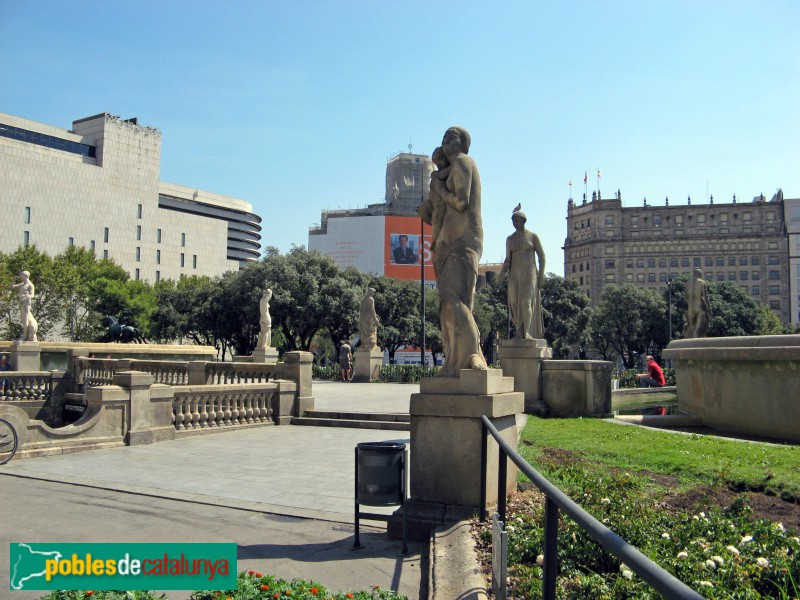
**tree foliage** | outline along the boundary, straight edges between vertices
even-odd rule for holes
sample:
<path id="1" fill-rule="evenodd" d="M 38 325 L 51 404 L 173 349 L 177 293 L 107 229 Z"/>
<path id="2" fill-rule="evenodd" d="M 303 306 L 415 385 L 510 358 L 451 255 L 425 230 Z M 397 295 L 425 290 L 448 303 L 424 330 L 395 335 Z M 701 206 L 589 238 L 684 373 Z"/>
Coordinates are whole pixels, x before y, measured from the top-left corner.
<path id="1" fill-rule="evenodd" d="M 554 358 L 565 359 L 570 357 L 571 352 L 575 346 L 582 347 L 590 342 L 588 326 L 591 313 L 589 297 L 579 287 L 576 281 L 548 273 L 541 292 L 545 334 L 548 345 L 552 347 Z"/>

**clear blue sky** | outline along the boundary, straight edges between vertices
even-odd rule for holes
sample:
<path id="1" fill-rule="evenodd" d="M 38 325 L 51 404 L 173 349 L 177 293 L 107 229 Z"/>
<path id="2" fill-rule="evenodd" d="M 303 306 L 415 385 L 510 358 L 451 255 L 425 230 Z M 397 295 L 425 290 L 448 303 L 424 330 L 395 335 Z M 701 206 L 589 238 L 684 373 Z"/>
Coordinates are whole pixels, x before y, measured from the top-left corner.
<path id="1" fill-rule="evenodd" d="M 548 258 L 547 270 L 562 274 L 569 178 L 579 202 L 587 172 L 590 196 L 599 167 L 604 198 L 621 189 L 624 205 L 678 203 L 706 201 L 707 188 L 717 202 L 748 201 L 762 192 L 769 198 L 781 186 L 787 197 L 800 197 L 800 3 L 796 0 L 513 2 L 333 1 L 192 1 L 0 0 L 0 111 L 68 129 L 73 120 L 105 111 L 163 130 L 161 180 L 243 198 L 263 217 L 263 242 L 285 251 L 293 244 L 307 245 L 308 227 L 319 221 L 322 208 L 354 208 L 383 200 L 386 158 L 400 151 L 431 153 L 449 125 L 460 124 L 472 132 L 472 150 L 482 175 L 486 262 L 502 261 L 512 208 L 520 201 L 529 218 L 527 226 L 542 238 Z"/>

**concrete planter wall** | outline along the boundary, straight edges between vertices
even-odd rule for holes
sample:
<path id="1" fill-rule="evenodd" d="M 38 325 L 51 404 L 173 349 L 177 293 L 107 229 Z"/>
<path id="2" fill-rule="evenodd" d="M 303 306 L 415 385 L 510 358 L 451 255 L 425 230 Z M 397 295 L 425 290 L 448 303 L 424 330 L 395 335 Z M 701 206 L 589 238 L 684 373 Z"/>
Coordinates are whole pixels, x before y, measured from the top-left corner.
<path id="1" fill-rule="evenodd" d="M 705 426 L 728 432 L 800 442 L 800 335 L 780 336 L 752 336 L 679 340 L 671 343 L 661 355 L 675 362 L 676 381 L 679 411 L 697 416 Z"/>
<path id="2" fill-rule="evenodd" d="M 550 410 L 549 417 L 603 417 L 611 415 L 611 380 L 613 365 L 610 361 L 588 360 L 544 360 L 542 364 L 542 397 Z"/>

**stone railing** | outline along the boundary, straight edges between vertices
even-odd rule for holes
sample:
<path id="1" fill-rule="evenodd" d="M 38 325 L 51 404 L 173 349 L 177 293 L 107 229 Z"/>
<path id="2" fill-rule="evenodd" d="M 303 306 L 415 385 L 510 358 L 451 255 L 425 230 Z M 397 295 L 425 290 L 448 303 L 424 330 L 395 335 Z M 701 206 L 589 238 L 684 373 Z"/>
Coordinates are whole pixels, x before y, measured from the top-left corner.
<path id="1" fill-rule="evenodd" d="M 273 410 L 273 397 L 281 391 L 278 384 L 255 383 L 257 384 L 187 386 L 174 386 L 173 413 L 174 424 L 177 431 L 247 425 L 271 422 Z"/>
<path id="2" fill-rule="evenodd" d="M 173 386 L 189 384 L 189 366 L 191 363 L 184 361 L 170 361 L 136 360 L 128 360 L 130 361 L 121 360 L 118 362 L 128 364 L 120 364 L 121 370 L 130 370 L 149 373 L 153 376 L 154 382 Z"/>
<path id="3" fill-rule="evenodd" d="M 45 400 L 50 398 L 52 386 L 52 373 L 48 371 L 39 371 L 19 372 L 9 371 L 0 373 L 0 400 L 14 401 L 27 400 Z"/>
<path id="4" fill-rule="evenodd" d="M 248 383 L 266 383 L 270 378 L 275 376 L 277 364 L 261 364 L 242 362 L 229 363 L 223 362 L 217 362 L 215 363 L 205 363 L 204 375 L 205 375 L 205 384 L 210 385 Z"/>

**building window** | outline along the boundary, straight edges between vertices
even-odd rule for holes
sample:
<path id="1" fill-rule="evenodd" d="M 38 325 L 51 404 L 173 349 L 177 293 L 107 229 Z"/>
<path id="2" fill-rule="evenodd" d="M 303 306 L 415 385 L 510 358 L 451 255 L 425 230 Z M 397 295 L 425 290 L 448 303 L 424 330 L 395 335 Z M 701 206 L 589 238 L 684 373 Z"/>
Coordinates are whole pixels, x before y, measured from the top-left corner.
<path id="1" fill-rule="evenodd" d="M 637 273 L 636 276 L 637 282 L 644 282 L 645 278 L 645 277 L 644 273 Z"/>
<path id="2" fill-rule="evenodd" d="M 95 245 L 95 240 L 90 240 L 90 248 L 94 253 L 96 244 Z"/>
<path id="3" fill-rule="evenodd" d="M 683 215 L 676 215 L 674 220 L 676 224 L 682 224 L 684 221 Z"/>
<path id="4" fill-rule="evenodd" d="M 729 256 L 728 259 L 728 266 L 735 266 L 736 264 L 736 257 L 734 256 Z"/>
<path id="5" fill-rule="evenodd" d="M 68 245 L 70 246 L 74 246 L 74 239 L 73 237 L 69 237 L 68 240 Z"/>
<path id="6" fill-rule="evenodd" d="M 667 259 L 665 258 L 661 258 L 659 261 L 659 267 L 662 268 L 666 268 L 667 266 Z"/>
<path id="7" fill-rule="evenodd" d="M 138 262 L 140 262 L 141 249 L 140 247 L 136 247 L 135 252 L 135 260 Z"/>
<path id="8" fill-rule="evenodd" d="M 679 263 L 678 258 L 671 258 L 670 261 L 670 266 L 673 267 L 678 267 Z"/>
<path id="9" fill-rule="evenodd" d="M 626 268 L 633 268 L 633 259 L 631 258 L 627 259 L 626 260 Z"/>
<path id="10" fill-rule="evenodd" d="M 606 260 L 605 265 L 606 269 L 615 268 L 615 261 L 613 260 Z"/>
<path id="11" fill-rule="evenodd" d="M 184 253 L 181 253 L 180 256 L 180 267 L 184 267 L 185 265 L 185 257 Z"/>
<path id="12" fill-rule="evenodd" d="M 635 225 L 634 226 L 639 224 L 639 217 L 637 216 L 632 216 L 631 219 L 631 225 Z"/>
<path id="13" fill-rule="evenodd" d="M 766 213 L 766 217 L 767 221 L 774 221 L 775 219 L 775 212 L 773 211 L 769 211 Z"/>
<path id="14" fill-rule="evenodd" d="M 30 242 L 30 236 L 29 231 L 24 231 L 23 234 L 23 244 L 24 246 L 28 246 Z"/>
<path id="15" fill-rule="evenodd" d="M 739 262 L 740 266 L 747 266 L 748 262 L 748 261 L 747 257 L 742 256 L 741 258 L 740 256 Z"/>
<path id="16" fill-rule="evenodd" d="M 682 267 L 689 267 L 690 265 L 690 260 L 687 258 L 683 258 L 682 257 L 681 262 Z"/>
<path id="17" fill-rule="evenodd" d="M 736 281 L 736 275 L 735 271 L 729 271 L 728 274 L 728 280 L 731 281 Z"/>
<path id="18" fill-rule="evenodd" d="M 740 271 L 739 275 L 739 279 L 742 281 L 746 281 L 748 278 L 748 272 L 746 271 Z"/>
<path id="19" fill-rule="evenodd" d="M 705 257 L 704 262 L 705 266 L 713 266 L 713 257 L 707 257 L 709 256 Z"/>
<path id="20" fill-rule="evenodd" d="M 750 264 L 755 266 L 760 264 L 760 257 L 758 256 L 753 256 L 752 255 Z"/>
<path id="21" fill-rule="evenodd" d="M 141 269 L 137 268 L 135 270 L 135 279 L 138 280 L 140 279 L 140 270 Z"/>
<path id="22" fill-rule="evenodd" d="M 185 247 L 186 241 L 186 235 L 185 233 L 181 233 L 181 247 Z"/>
<path id="23" fill-rule="evenodd" d="M 724 257 L 716 257 L 716 266 L 723 266 L 724 264 Z"/>
<path id="24" fill-rule="evenodd" d="M 580 263 L 580 266 L 579 271 L 583 273 L 584 267 L 583 263 Z"/>
<path id="25" fill-rule="evenodd" d="M 29 207 L 25 207 L 25 224 L 30 224 L 31 220 L 31 208 Z"/>
<path id="26" fill-rule="evenodd" d="M 572 273 L 576 273 L 576 266 L 574 263 L 572 266 Z"/>
<path id="27" fill-rule="evenodd" d="M 701 214 L 697 215 L 697 222 L 700 223 L 705 223 L 706 221 L 706 215 L 704 214 Z"/>
<path id="28" fill-rule="evenodd" d="M 751 275 L 751 279 L 754 280 L 759 280 L 760 278 L 760 272 L 758 271 L 752 271 Z"/>
<path id="29" fill-rule="evenodd" d="M 727 223 L 729 218 L 728 213 L 721 213 L 720 216 L 720 222 L 725 223 Z"/>
<path id="30" fill-rule="evenodd" d="M 633 282 L 633 274 L 631 273 L 627 273 L 625 276 L 625 280 L 628 282 Z"/>
<path id="31" fill-rule="evenodd" d="M 136 232 L 136 240 L 139 241 L 141 240 L 141 226 L 139 225 L 137 225 Z"/>
<path id="32" fill-rule="evenodd" d="M 701 265 L 701 260 L 699 257 L 695 257 L 693 260 L 693 266 L 696 267 L 700 267 Z"/>
<path id="33" fill-rule="evenodd" d="M 140 219 L 142 218 L 142 204 L 138 204 L 137 207 L 137 218 Z"/>
<path id="34" fill-rule="evenodd" d="M 110 228 L 106 227 L 104 229 L 104 243 L 108 243 L 109 241 L 109 229 Z"/>
<path id="35" fill-rule="evenodd" d="M 197 255 L 193 255 L 193 269 L 196 269 L 197 267 Z"/>
<path id="36" fill-rule="evenodd" d="M 655 282 L 656 280 L 656 274 L 654 273 L 648 273 L 648 282 Z"/>
<path id="37" fill-rule="evenodd" d="M 638 260 L 637 258 L 637 267 L 640 268 L 644 268 L 644 260 L 643 258 L 639 258 Z"/>
<path id="38" fill-rule="evenodd" d="M 647 262 L 648 262 L 648 268 L 655 268 L 655 260 L 654 258 L 650 258 Z"/>
<path id="39" fill-rule="evenodd" d="M 615 275 L 610 273 L 605 275 L 606 282 L 611 282 L 612 284 L 615 280 Z"/>
<path id="40" fill-rule="evenodd" d="M 581 275 L 579 278 L 579 284 L 582 285 L 583 285 L 583 278 Z"/>
<path id="41" fill-rule="evenodd" d="M 161 275 L 160 276 L 160 271 L 157 270 L 155 274 L 155 276 L 156 282 L 160 281 Z"/>
<path id="42" fill-rule="evenodd" d="M 719 281 L 724 281 L 724 272 L 717 272 L 716 275 L 716 280 Z"/>
<path id="43" fill-rule="evenodd" d="M 106 261 L 109 257 L 109 253 L 107 249 L 104 249 L 103 253 L 103 257 Z"/>
<path id="44" fill-rule="evenodd" d="M 749 211 L 743 213 L 743 220 L 746 221 L 751 221 L 752 217 L 751 211 L 750 213 Z"/>
<path id="45" fill-rule="evenodd" d="M 768 287 L 768 291 L 769 295 L 779 295 L 780 293 L 780 287 L 771 285 L 769 286 Z"/>
<path id="46" fill-rule="evenodd" d="M 161 252 L 162 251 L 158 250 L 156 252 L 156 264 L 161 264 Z"/>
<path id="47" fill-rule="evenodd" d="M 778 265 L 780 261 L 778 256 L 769 256 L 768 259 L 768 265 Z"/>
<path id="48" fill-rule="evenodd" d="M 755 296 L 761 295 L 760 294 L 760 286 L 756 285 L 753 285 L 751 289 L 751 294 Z"/>
<path id="49" fill-rule="evenodd" d="M 779 280 L 780 278 L 780 271 L 770 270 L 769 273 L 769 279 L 772 280 Z"/>
<path id="50" fill-rule="evenodd" d="M 607 215 L 605 219 L 606 225 L 610 225 L 613 226 L 614 224 L 614 216 L 612 215 Z"/>
<path id="51" fill-rule="evenodd" d="M 162 239 L 162 231 L 159 227 L 159 229 L 157 229 L 156 241 L 157 243 L 161 243 Z"/>

